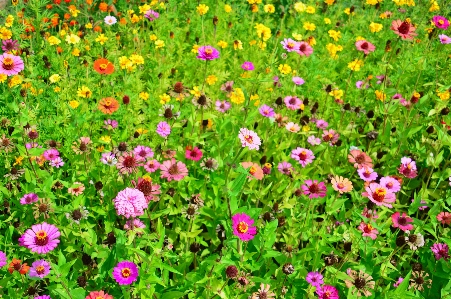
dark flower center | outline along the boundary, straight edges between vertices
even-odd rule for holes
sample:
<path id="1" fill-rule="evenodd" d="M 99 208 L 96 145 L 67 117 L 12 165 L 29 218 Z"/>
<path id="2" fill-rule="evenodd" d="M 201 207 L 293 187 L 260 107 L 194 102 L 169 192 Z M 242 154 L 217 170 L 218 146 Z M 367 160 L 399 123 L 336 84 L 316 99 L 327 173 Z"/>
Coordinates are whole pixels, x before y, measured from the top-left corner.
<path id="1" fill-rule="evenodd" d="M 48 244 L 49 239 L 47 233 L 45 231 L 41 230 L 36 233 L 35 240 L 36 245 L 40 246 L 44 246 Z"/>
<path id="2" fill-rule="evenodd" d="M 140 190 L 145 196 L 149 196 L 151 194 L 152 190 L 152 185 L 150 181 L 146 180 L 143 180 L 138 184 L 137 189 Z"/>
<path id="3" fill-rule="evenodd" d="M 14 62 L 12 58 L 7 57 L 3 59 L 2 67 L 6 70 L 12 70 L 14 67 Z"/>
<path id="4" fill-rule="evenodd" d="M 193 206 L 189 206 L 187 210 L 187 214 L 191 216 L 195 214 L 196 211 L 194 207 Z"/>
<path id="5" fill-rule="evenodd" d="M 84 151 L 83 152 L 87 150 L 87 145 L 83 142 L 81 142 L 79 147 L 80 151 Z"/>
<path id="6" fill-rule="evenodd" d="M 409 238 L 409 242 L 414 243 L 417 241 L 417 236 L 415 235 L 409 235 L 408 240 Z"/>
<path id="7" fill-rule="evenodd" d="M 289 101 L 289 104 L 293 105 L 296 104 L 296 100 L 293 96 Z"/>
<path id="8" fill-rule="evenodd" d="M 207 160 L 205 164 L 206 167 L 208 168 L 212 168 L 213 166 L 213 161 L 209 160 Z"/>
<path id="9" fill-rule="evenodd" d="M 174 87 L 174 91 L 177 93 L 182 93 L 184 88 L 182 83 L 180 82 L 176 82 L 178 83 L 175 83 Z"/>
<path id="10" fill-rule="evenodd" d="M 240 285 L 245 286 L 250 282 L 244 277 L 239 277 L 238 279 L 238 283 L 240 283 Z"/>
<path id="11" fill-rule="evenodd" d="M 83 215 L 82 214 L 80 210 L 78 209 L 77 209 L 73 211 L 72 214 L 72 218 L 77 221 L 81 219 Z"/>
<path id="12" fill-rule="evenodd" d="M 356 277 L 354 284 L 357 287 L 355 288 L 361 289 L 365 287 L 366 286 L 366 282 L 364 278 L 358 277 L 357 279 Z"/>
<path id="13" fill-rule="evenodd" d="M 123 152 L 124 151 L 128 150 L 127 149 L 127 144 L 125 142 L 121 142 L 118 147 L 118 150 Z"/>
<path id="14" fill-rule="evenodd" d="M 14 265 L 13 266 L 16 271 L 19 271 L 22 267 L 22 265 L 19 261 L 18 263 L 14 263 Z"/>
<path id="15" fill-rule="evenodd" d="M 415 281 L 418 285 L 422 285 L 424 282 L 424 278 L 423 277 L 419 277 L 415 279 Z"/>
<path id="16" fill-rule="evenodd" d="M 300 50 L 302 52 L 306 50 L 306 45 L 305 44 L 301 44 L 299 48 L 299 52 Z"/>
<path id="17" fill-rule="evenodd" d="M 202 106 L 206 105 L 207 101 L 206 96 L 204 95 L 202 95 L 198 98 L 197 103 Z"/>
<path id="18" fill-rule="evenodd" d="M 44 273 L 45 270 L 44 266 L 40 265 L 41 266 L 37 266 L 35 269 L 37 274 L 41 274 L 40 275 Z"/>
<path id="19" fill-rule="evenodd" d="M 265 291 L 261 291 L 259 295 L 259 299 L 267 299 L 267 293 Z"/>
<path id="20" fill-rule="evenodd" d="M 361 48 L 365 50 L 368 49 L 369 46 L 367 42 L 365 42 L 361 44 Z"/>
<path id="21" fill-rule="evenodd" d="M 5 138 L 3 139 L 2 140 L 2 146 L 6 147 L 10 145 L 10 143 L 9 139 Z"/>
<path id="22" fill-rule="evenodd" d="M 174 175 L 179 174 L 179 170 L 177 164 L 174 164 L 170 166 L 168 170 L 169 174 Z"/>
<path id="23" fill-rule="evenodd" d="M 11 170 L 11 174 L 14 175 L 15 175 L 19 172 L 18 171 L 14 166 Z"/>
<path id="24" fill-rule="evenodd" d="M 410 30 L 410 24 L 408 22 L 404 21 L 398 28 L 398 31 L 402 34 L 408 34 Z"/>
<path id="25" fill-rule="evenodd" d="M 40 204 L 38 208 L 39 212 L 43 213 L 47 212 L 49 208 L 47 204 L 43 203 L 41 204 Z"/>
<path id="26" fill-rule="evenodd" d="M 358 155 L 355 157 L 355 159 L 356 163 L 360 164 L 364 162 L 365 161 L 365 157 L 362 153 Z"/>
<path id="27" fill-rule="evenodd" d="M 123 166 L 127 168 L 132 168 L 136 166 L 136 159 L 132 156 L 128 156 L 126 157 L 125 157 L 123 162 Z"/>
<path id="28" fill-rule="evenodd" d="M 164 117 L 168 119 L 172 118 L 173 117 L 173 113 L 171 108 L 166 108 L 164 113 Z"/>
<path id="29" fill-rule="evenodd" d="M 399 217 L 398 222 L 398 224 L 403 226 L 407 224 L 407 218 L 405 217 Z"/>
<path id="30" fill-rule="evenodd" d="M 319 186 L 315 183 L 314 183 L 308 187 L 309 191 L 314 194 L 319 192 L 320 190 Z"/>

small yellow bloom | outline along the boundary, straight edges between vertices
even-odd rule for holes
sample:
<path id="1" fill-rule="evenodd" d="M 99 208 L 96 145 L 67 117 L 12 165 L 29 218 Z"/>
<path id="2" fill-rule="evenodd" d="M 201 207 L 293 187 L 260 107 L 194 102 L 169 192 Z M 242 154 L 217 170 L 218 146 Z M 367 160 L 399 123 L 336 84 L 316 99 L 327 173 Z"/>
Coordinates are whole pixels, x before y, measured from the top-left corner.
<path id="1" fill-rule="evenodd" d="M 450 99 L 450 92 L 447 90 L 443 92 L 438 92 L 437 94 L 440 98 L 442 100 L 446 100 Z"/>
<path id="2" fill-rule="evenodd" d="M 332 90 L 330 93 L 329 91 L 329 95 L 333 96 L 336 99 L 341 99 L 341 97 L 342 97 L 344 93 L 343 90 L 337 89 Z"/>
<path id="3" fill-rule="evenodd" d="M 381 101 L 385 101 L 386 97 L 386 94 L 384 92 L 377 90 L 376 89 L 375 94 L 377 99 Z"/>
<path id="4" fill-rule="evenodd" d="M 310 14 L 314 14 L 315 12 L 315 8 L 312 6 L 307 6 L 306 10 L 305 11 Z"/>
<path id="5" fill-rule="evenodd" d="M 331 24 L 331 20 L 328 18 L 324 18 L 324 23 L 327 24 Z"/>
<path id="6" fill-rule="evenodd" d="M 149 37 L 151 41 L 156 41 L 158 39 L 156 35 L 155 34 L 151 34 Z"/>
<path id="7" fill-rule="evenodd" d="M 345 14 L 350 15 L 355 15 L 355 12 L 352 12 L 351 14 L 351 9 L 350 8 L 346 8 L 344 11 Z"/>
<path id="8" fill-rule="evenodd" d="M 339 31 L 333 30 L 329 30 L 328 33 L 330 37 L 334 39 L 334 41 L 338 41 L 341 37 L 341 32 Z"/>
<path id="9" fill-rule="evenodd" d="M 66 42 L 69 44 L 75 44 L 79 43 L 80 39 L 81 38 L 76 35 L 71 33 L 72 34 L 67 35 L 66 38 Z"/>
<path id="10" fill-rule="evenodd" d="M 130 57 L 130 61 L 134 64 L 138 65 L 142 65 L 144 64 L 144 60 L 143 56 L 142 56 L 138 54 L 132 54 Z"/>
<path id="11" fill-rule="evenodd" d="M 67 34 L 66 30 L 62 29 L 59 33 L 60 36 L 63 37 L 67 35 Z"/>
<path id="12" fill-rule="evenodd" d="M 325 0 L 325 2 L 327 5 L 331 5 L 336 1 L 334 0 Z"/>
<path id="13" fill-rule="evenodd" d="M 144 5 L 137 7 L 139 8 L 139 12 L 142 14 L 146 13 L 147 11 L 151 9 L 151 6 L 148 4 L 144 4 Z"/>
<path id="14" fill-rule="evenodd" d="M 316 25 L 310 22 L 304 22 L 303 24 L 303 28 L 308 31 L 314 31 L 316 29 Z"/>
<path id="15" fill-rule="evenodd" d="M 102 46 L 107 40 L 108 42 L 108 37 L 106 37 L 103 33 L 99 35 L 95 40 L 95 41 L 100 43 Z"/>
<path id="16" fill-rule="evenodd" d="M 90 29 L 94 28 L 93 27 L 91 23 L 87 23 L 85 26 L 85 28 Z"/>
<path id="17" fill-rule="evenodd" d="M 362 40 L 367 40 L 363 37 L 361 36 L 357 36 L 359 37 L 356 37 L 356 42 Z"/>
<path id="18" fill-rule="evenodd" d="M 242 42 L 239 40 L 235 40 L 234 43 L 234 50 L 241 50 L 243 49 Z M 197 51 L 196 52 L 197 54 Z"/>
<path id="19" fill-rule="evenodd" d="M 437 1 L 431 1 L 431 5 L 429 9 L 429 12 L 432 12 L 440 10 L 440 6 L 439 6 Z"/>
<path id="20" fill-rule="evenodd" d="M 171 100 L 170 96 L 165 93 L 161 95 L 159 95 L 160 101 L 161 104 L 165 104 L 169 102 Z"/>
<path id="21" fill-rule="evenodd" d="M 78 88 L 77 95 L 79 97 L 86 98 L 90 98 L 92 96 L 92 92 L 88 87 L 84 86 L 80 87 L 82 88 Z"/>
<path id="22" fill-rule="evenodd" d="M 199 15 L 201 15 L 201 16 L 206 14 L 208 12 L 209 8 L 209 7 L 204 4 L 200 4 L 196 9 Z"/>
<path id="23" fill-rule="evenodd" d="M 138 128 L 136 131 L 141 135 L 148 133 L 148 130 L 147 130 L 143 128 Z"/>
<path id="24" fill-rule="evenodd" d="M 101 139 L 99 140 L 105 143 L 110 143 L 111 141 L 111 137 L 107 135 L 103 136 L 102 136 L 98 139 Z"/>
<path id="25" fill-rule="evenodd" d="M 79 102 L 75 100 L 73 100 L 69 102 L 69 104 L 71 108 L 75 109 L 79 106 Z"/>
<path id="26" fill-rule="evenodd" d="M 198 98 L 202 95 L 202 91 L 200 90 L 198 86 L 194 86 L 192 91 L 191 89 L 190 92 L 190 93 L 196 97 L 197 98 Z"/>
<path id="27" fill-rule="evenodd" d="M 284 75 L 290 74 L 292 72 L 292 68 L 287 64 L 280 64 L 278 68 L 280 72 Z"/>
<path id="28" fill-rule="evenodd" d="M 139 95 L 139 98 L 145 101 L 147 101 L 149 98 L 149 93 L 143 91 L 143 93 L 142 91 Z"/>
<path id="29" fill-rule="evenodd" d="M 259 11 L 258 5 L 256 4 L 252 4 L 251 9 L 252 12 L 255 13 Z"/>
<path id="30" fill-rule="evenodd" d="M 7 78 L 7 75 L 3 74 L 0 74 L 0 83 L 2 83 L 6 82 Z"/>
<path id="31" fill-rule="evenodd" d="M 11 39 L 12 35 L 12 31 L 10 30 L 5 27 L 0 27 L 0 39 L 2 40 L 6 40 Z"/>
<path id="32" fill-rule="evenodd" d="M 158 49 L 163 48 L 165 46 L 165 42 L 162 40 L 159 40 L 155 41 L 155 48 Z"/>
<path id="33" fill-rule="evenodd" d="M 15 163 L 14 161 L 13 166 L 18 165 L 22 165 L 22 161 L 24 160 L 24 157 L 20 156 L 16 158 L 15 159 Z"/>
<path id="34" fill-rule="evenodd" d="M 259 98 L 258 94 L 253 94 L 255 95 L 251 95 L 250 98 L 251 101 L 258 100 Z"/>
<path id="35" fill-rule="evenodd" d="M 294 9 L 298 12 L 303 12 L 305 11 L 307 7 L 304 3 L 300 2 L 298 2 L 294 4 Z"/>
<path id="36" fill-rule="evenodd" d="M 54 92 L 59 93 L 61 90 L 62 89 L 58 86 L 57 86 L 55 87 L 54 88 Z"/>
<path id="37" fill-rule="evenodd" d="M 231 102 L 236 104 L 240 104 L 244 103 L 245 99 L 245 98 L 244 94 L 241 88 L 234 88 L 234 91 L 231 93 L 230 98 Z"/>
<path id="38" fill-rule="evenodd" d="M 293 38 L 298 41 L 300 41 L 304 38 L 303 37 L 302 35 L 295 32 L 293 33 L 292 34 Z"/>
<path id="39" fill-rule="evenodd" d="M 212 85 L 216 83 L 218 79 L 215 75 L 211 75 L 207 76 L 206 80 L 207 84 Z"/>
<path id="40" fill-rule="evenodd" d="M 275 8 L 274 5 L 270 4 L 266 4 L 264 7 L 264 11 L 267 13 L 273 13 L 275 12 Z"/>
<path id="41" fill-rule="evenodd" d="M 363 65 L 363 61 L 358 59 L 355 59 L 355 60 L 349 63 L 348 64 L 348 68 L 352 70 L 353 71 L 359 71 L 360 69 Z"/>
<path id="42" fill-rule="evenodd" d="M 254 28 L 256 29 L 258 37 L 264 41 L 267 41 L 271 36 L 271 32 L 270 28 L 260 23 L 257 23 Z"/>
<path id="43" fill-rule="evenodd" d="M 54 36 L 50 36 L 47 40 L 48 41 L 50 45 L 57 45 L 61 43 L 61 40 Z"/>
<path id="44" fill-rule="evenodd" d="M 227 47 L 228 43 L 222 40 L 218 42 L 217 45 L 221 48 L 223 49 Z"/>
<path id="45" fill-rule="evenodd" d="M 193 46 L 191 52 L 194 53 L 196 53 L 197 55 L 198 51 L 198 50 L 200 46 L 196 44 L 194 45 Z"/>
<path id="46" fill-rule="evenodd" d="M 302 131 L 305 132 L 309 132 L 310 131 L 310 127 L 308 125 L 304 125 L 302 128 Z"/>
<path id="47" fill-rule="evenodd" d="M 138 15 L 134 14 L 133 15 L 131 18 L 131 22 L 134 24 L 139 22 L 140 21 L 140 17 Z"/>
<path id="48" fill-rule="evenodd" d="M 251 78 L 251 73 L 249 72 L 244 72 L 239 76 L 242 78 Z"/>
<path id="49" fill-rule="evenodd" d="M 232 12 L 232 7 L 230 5 L 226 4 L 225 6 L 224 4 L 224 9 L 226 13 L 228 13 Z"/>
<path id="50" fill-rule="evenodd" d="M 80 50 L 78 48 L 74 48 L 72 52 L 72 55 L 78 57 L 80 54 Z"/>
<path id="51" fill-rule="evenodd" d="M 50 76 L 49 79 L 51 83 L 55 83 L 59 81 L 60 81 L 61 78 L 59 74 L 54 74 Z"/>
<path id="52" fill-rule="evenodd" d="M 10 15 L 8 15 L 5 21 L 5 26 L 8 27 L 12 27 L 14 20 L 14 16 Z"/>
<path id="53" fill-rule="evenodd" d="M 378 23 L 371 22 L 369 26 L 370 31 L 374 33 L 379 32 L 383 29 L 383 25 Z"/>

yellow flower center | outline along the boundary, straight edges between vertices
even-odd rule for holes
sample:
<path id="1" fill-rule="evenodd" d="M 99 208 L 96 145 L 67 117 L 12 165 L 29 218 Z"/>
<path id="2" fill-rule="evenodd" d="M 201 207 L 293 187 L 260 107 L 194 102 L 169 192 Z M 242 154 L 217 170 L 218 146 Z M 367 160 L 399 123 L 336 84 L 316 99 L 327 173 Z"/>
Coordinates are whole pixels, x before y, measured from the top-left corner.
<path id="1" fill-rule="evenodd" d="M 121 271 L 121 273 L 124 278 L 128 278 L 131 274 L 131 272 L 129 268 L 123 268 Z"/>
<path id="2" fill-rule="evenodd" d="M 6 57 L 5 59 L 4 57 L 3 64 L 7 66 L 13 65 L 14 62 L 12 58 L 8 57 Z"/>
<path id="3" fill-rule="evenodd" d="M 294 48 L 295 45 L 293 44 L 295 43 L 289 42 L 287 46 L 289 48 Z"/>
<path id="4" fill-rule="evenodd" d="M 243 221 L 241 221 L 237 226 L 237 228 L 238 232 L 242 233 L 246 233 L 248 231 L 249 227 L 247 223 Z"/>
<path id="5" fill-rule="evenodd" d="M 209 48 L 208 47 L 205 51 L 206 54 L 212 54 L 213 50 Z"/>
<path id="6" fill-rule="evenodd" d="M 441 26 L 442 24 L 443 26 L 444 22 L 443 20 L 439 20 L 438 22 Z"/>
<path id="7" fill-rule="evenodd" d="M 43 230 L 41 230 L 36 233 L 36 238 L 40 239 L 38 240 L 43 240 L 47 237 L 47 233 Z"/>
<path id="8" fill-rule="evenodd" d="M 105 104 L 106 106 L 110 106 L 112 102 L 110 99 L 106 99 L 108 100 L 105 100 Z"/>
<path id="9" fill-rule="evenodd" d="M 255 166 L 252 166 L 249 171 L 251 175 L 252 174 L 253 175 L 256 171 L 257 170 Z"/>
<path id="10" fill-rule="evenodd" d="M 45 268 L 43 268 L 45 267 L 41 265 L 37 267 L 35 268 L 37 269 L 35 269 L 38 274 L 40 274 L 44 273 Z"/>
<path id="11" fill-rule="evenodd" d="M 252 143 L 253 139 L 252 136 L 247 135 L 245 137 L 244 135 L 244 139 L 249 143 Z"/>
<path id="12" fill-rule="evenodd" d="M 100 66 L 99 66 L 101 70 L 106 70 L 108 65 L 109 64 L 100 64 Z"/>

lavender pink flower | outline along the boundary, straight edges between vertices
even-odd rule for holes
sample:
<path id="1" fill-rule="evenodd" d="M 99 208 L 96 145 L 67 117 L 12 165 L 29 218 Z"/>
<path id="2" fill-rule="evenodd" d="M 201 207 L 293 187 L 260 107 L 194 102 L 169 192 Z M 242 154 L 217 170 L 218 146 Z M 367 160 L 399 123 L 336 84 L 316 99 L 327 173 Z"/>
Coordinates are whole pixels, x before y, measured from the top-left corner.
<path id="1" fill-rule="evenodd" d="M 32 225 L 31 229 L 26 230 L 22 237 L 22 244 L 33 252 L 40 254 L 45 254 L 55 249 L 60 242 L 59 237 L 60 237 L 60 233 L 57 227 L 51 224 L 44 222 L 41 224 Z"/>
<path id="2" fill-rule="evenodd" d="M 274 109 L 269 106 L 265 104 L 259 108 L 259 111 L 261 115 L 269 118 L 274 117 L 275 114 Z"/>
<path id="3" fill-rule="evenodd" d="M 23 70 L 24 70 L 24 64 L 22 60 L 19 56 L 17 56 L 7 53 L 3 53 L 0 57 L 0 74 L 3 74 L 9 76 L 16 75 Z"/>
<path id="4" fill-rule="evenodd" d="M 47 261 L 43 260 L 38 260 L 34 262 L 33 262 L 29 272 L 29 276 L 32 277 L 38 277 L 42 279 L 50 273 L 51 266 L 50 265 Z"/>
<path id="5" fill-rule="evenodd" d="M 183 162 L 177 161 L 173 158 L 171 160 L 167 160 L 163 162 L 160 166 L 161 174 L 161 178 L 166 178 L 168 182 L 169 181 L 176 180 L 174 181 L 179 181 L 183 179 L 184 177 L 188 175 L 188 170 Z"/>
<path id="6" fill-rule="evenodd" d="M 261 144 L 261 140 L 259 136 L 253 131 L 249 130 L 246 128 L 241 128 L 239 133 L 238 136 L 241 142 L 242 146 L 243 147 L 247 147 L 251 150 L 259 150 L 259 148 Z"/>
<path id="7" fill-rule="evenodd" d="M 315 158 L 312 151 L 307 149 L 299 147 L 291 151 L 291 158 L 295 159 L 296 160 L 300 163 L 302 167 L 304 167 L 309 164 L 312 163 Z"/>
<path id="8" fill-rule="evenodd" d="M 198 54 L 197 58 L 205 61 L 214 60 L 219 58 L 220 56 L 220 54 L 218 50 L 213 47 L 209 45 L 205 46 L 202 46 L 198 48 Z"/>
<path id="9" fill-rule="evenodd" d="M 446 261 L 449 260 L 449 248 L 447 244 L 443 243 L 434 243 L 432 247 L 431 245 L 431 249 L 435 256 L 436 260 L 438 260 L 442 258 Z"/>
<path id="10" fill-rule="evenodd" d="M 122 215 L 127 219 L 131 217 L 135 218 L 144 214 L 144 209 L 146 209 L 148 205 L 143 193 L 137 189 L 130 188 L 126 188 L 118 193 L 114 200 L 115 209 L 118 215 Z"/>
<path id="11" fill-rule="evenodd" d="M 162 137 L 165 138 L 171 133 L 171 128 L 169 124 L 167 122 L 163 121 L 157 125 L 156 133 Z"/>

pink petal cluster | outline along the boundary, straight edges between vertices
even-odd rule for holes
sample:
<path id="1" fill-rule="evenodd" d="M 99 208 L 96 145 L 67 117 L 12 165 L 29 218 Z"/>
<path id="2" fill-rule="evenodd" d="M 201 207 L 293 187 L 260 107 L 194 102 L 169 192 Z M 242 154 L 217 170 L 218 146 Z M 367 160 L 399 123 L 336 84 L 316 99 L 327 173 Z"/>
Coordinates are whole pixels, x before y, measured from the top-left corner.
<path id="1" fill-rule="evenodd" d="M 114 201 L 116 211 L 118 215 L 122 215 L 127 218 L 140 216 L 144 214 L 144 209 L 148 206 L 147 202 L 143 193 L 137 189 L 130 188 L 126 188 L 118 193 Z"/>

